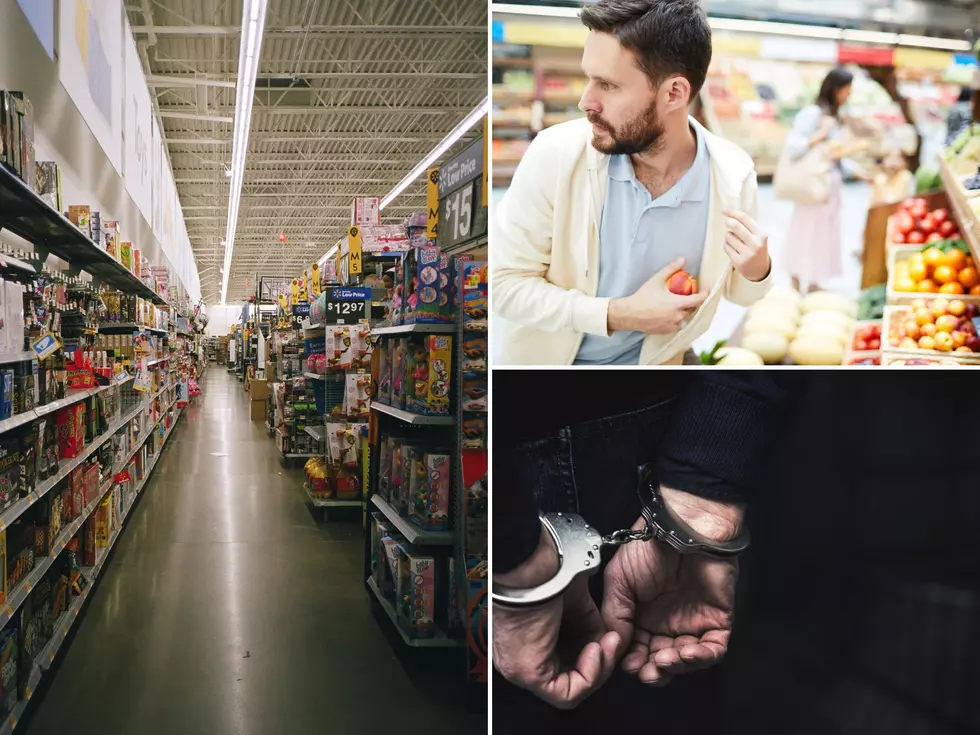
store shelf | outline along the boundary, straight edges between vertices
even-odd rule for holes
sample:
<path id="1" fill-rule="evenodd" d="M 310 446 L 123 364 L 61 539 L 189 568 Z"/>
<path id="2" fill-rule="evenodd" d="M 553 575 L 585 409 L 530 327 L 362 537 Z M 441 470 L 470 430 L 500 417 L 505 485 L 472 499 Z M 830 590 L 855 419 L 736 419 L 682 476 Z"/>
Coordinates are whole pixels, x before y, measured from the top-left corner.
<path id="1" fill-rule="evenodd" d="M 25 352 L 0 354 L 0 364 L 6 364 L 23 362 L 36 359 L 35 353 L 31 351 Z"/>
<path id="2" fill-rule="evenodd" d="M 424 334 L 455 334 L 458 327 L 454 324 L 410 324 L 397 326 L 375 328 L 371 330 L 371 335 L 374 336 L 398 334 L 419 333 Z"/>
<path id="3" fill-rule="evenodd" d="M 0 735 L 10 735 L 22 717 L 44 673 L 48 670 L 76 619 L 82 607 L 94 588 L 96 580 L 110 552 L 119 536 L 136 501 L 149 479 L 150 475 L 160 455 L 159 451 L 147 469 L 143 480 L 137 488 L 131 501 L 120 520 L 120 525 L 110 538 L 106 547 L 97 553 L 95 566 L 84 570 L 89 582 L 81 594 L 74 599 L 70 607 L 54 624 L 54 633 L 52 638 L 35 659 L 25 690 L 23 699 L 19 701 L 0 728 Z M 101 487 L 98 500 L 89 506 L 80 518 L 84 521 L 114 484 L 111 479 Z M 50 557 L 38 565 L 45 564 L 47 569 L 54 560 Z M 176 423 L 176 418 L 174 424 L 164 437 L 164 446 Z"/>
<path id="4" fill-rule="evenodd" d="M 941 178 L 956 219 L 960 227 L 960 231 L 969 248 L 974 259 L 980 263 L 980 217 L 973 211 L 959 178 L 950 168 L 944 158 L 940 156 L 940 168 Z"/>
<path id="5" fill-rule="evenodd" d="M 191 338 L 194 336 L 193 333 L 184 331 L 182 330 L 176 330 L 176 334 L 184 337 Z"/>
<path id="6" fill-rule="evenodd" d="M 327 376 L 310 372 L 304 372 L 303 374 L 307 379 L 318 380 L 325 380 Z"/>
<path id="7" fill-rule="evenodd" d="M 390 406 L 372 401 L 371 406 L 372 410 L 392 416 L 410 424 L 417 425 L 453 425 L 456 420 L 454 416 L 429 416 L 413 413 Z"/>
<path id="8" fill-rule="evenodd" d="M 360 507 L 362 503 L 361 499 L 351 500 L 340 500 L 333 498 L 328 499 L 316 498 L 309 491 L 308 487 L 304 484 L 304 491 L 311 502 L 316 507 Z"/>
<path id="9" fill-rule="evenodd" d="M 98 247 L 71 222 L 41 199 L 30 187 L 7 168 L 0 166 L 0 228 L 7 229 L 33 244 L 38 252 L 47 251 L 75 267 L 85 271 L 115 289 L 130 294 L 134 294 L 162 305 L 168 303 L 111 255 Z"/>
<path id="10" fill-rule="evenodd" d="M 437 628 L 435 634 L 432 638 L 412 638 L 403 630 L 402 623 L 390 601 L 383 597 L 380 593 L 373 578 L 368 578 L 367 584 L 373 594 L 384 610 L 401 636 L 406 645 L 418 648 L 456 648 L 463 647 L 463 641 L 450 638 Z"/>
<path id="11" fill-rule="evenodd" d="M 375 493 L 371 498 L 372 504 L 376 507 L 394 524 L 410 543 L 424 545 L 454 545 L 454 531 L 427 531 L 419 528 L 407 519 L 401 516 L 382 498 Z"/>
<path id="12" fill-rule="evenodd" d="M 326 439 L 327 433 L 326 427 L 321 425 L 307 425 L 304 430 L 305 432 L 319 441 L 323 441 Z"/>
<path id="13" fill-rule="evenodd" d="M 323 455 L 320 454 L 304 453 L 282 453 L 283 458 L 306 458 L 306 459 L 319 457 Z"/>
<path id="14" fill-rule="evenodd" d="M 131 332 L 140 330 L 163 335 L 167 334 L 166 330 L 154 328 L 134 323 L 105 323 L 99 325 L 98 330 L 101 333 Z"/>
<path id="15" fill-rule="evenodd" d="M 162 363 L 169 362 L 170 358 L 169 356 L 161 358 L 152 360 L 147 362 L 147 367 L 150 368 Z"/>

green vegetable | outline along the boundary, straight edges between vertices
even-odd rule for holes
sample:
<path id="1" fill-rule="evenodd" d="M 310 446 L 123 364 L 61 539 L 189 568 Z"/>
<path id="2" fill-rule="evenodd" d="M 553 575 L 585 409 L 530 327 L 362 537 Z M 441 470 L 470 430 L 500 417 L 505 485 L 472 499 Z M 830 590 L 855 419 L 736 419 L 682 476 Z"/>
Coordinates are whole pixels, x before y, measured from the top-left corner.
<path id="1" fill-rule="evenodd" d="M 915 177 L 916 181 L 916 193 L 920 194 L 937 190 L 942 189 L 942 185 L 941 176 L 938 168 L 933 166 L 922 165 L 916 173 Z"/>
<path id="2" fill-rule="evenodd" d="M 707 366 L 714 366 L 718 364 L 722 358 L 717 356 L 718 351 L 726 345 L 727 340 L 722 340 L 717 343 L 710 352 L 702 352 L 700 355 L 701 364 Z"/>
<path id="3" fill-rule="evenodd" d="M 953 249 L 959 249 L 968 255 L 970 254 L 969 249 L 966 243 L 963 239 L 958 239 L 954 240 L 941 240 L 926 244 L 921 248 L 920 252 L 924 252 L 931 248 L 937 248 L 945 253 Z"/>

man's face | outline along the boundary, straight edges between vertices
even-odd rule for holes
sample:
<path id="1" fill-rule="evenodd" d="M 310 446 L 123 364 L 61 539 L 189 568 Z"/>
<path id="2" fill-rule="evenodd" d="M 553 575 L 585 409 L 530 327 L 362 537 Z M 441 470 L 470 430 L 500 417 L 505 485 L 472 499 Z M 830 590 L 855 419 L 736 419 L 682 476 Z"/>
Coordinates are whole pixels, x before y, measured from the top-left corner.
<path id="1" fill-rule="evenodd" d="M 587 38 L 581 67 L 590 80 L 580 101 L 579 108 L 586 113 L 593 126 L 593 146 L 602 153 L 630 155 L 659 149 L 663 144 L 664 128 L 659 107 L 658 90 L 654 88 L 649 76 L 638 67 L 634 53 L 621 45 L 616 37 L 610 34 L 591 31 Z"/>

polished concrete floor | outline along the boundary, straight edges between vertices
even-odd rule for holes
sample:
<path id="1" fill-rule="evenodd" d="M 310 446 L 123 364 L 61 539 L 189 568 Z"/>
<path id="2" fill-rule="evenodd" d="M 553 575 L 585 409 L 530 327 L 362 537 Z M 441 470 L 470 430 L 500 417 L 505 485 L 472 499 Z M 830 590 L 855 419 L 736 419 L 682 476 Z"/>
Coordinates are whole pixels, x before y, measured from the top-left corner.
<path id="1" fill-rule="evenodd" d="M 241 384 L 222 367 L 211 365 L 198 404 L 187 408 L 89 601 L 63 657 L 32 703 L 32 713 L 15 731 L 38 735 L 51 733 L 261 735 L 273 733 L 442 735 L 487 732 L 486 719 L 465 714 L 462 660 L 418 656 L 433 651 L 403 652 L 400 642 L 393 647 L 364 589 L 362 535 L 359 518 L 323 520 L 313 515 L 302 489 L 302 469 L 286 469 L 262 422 L 252 422 Z"/>

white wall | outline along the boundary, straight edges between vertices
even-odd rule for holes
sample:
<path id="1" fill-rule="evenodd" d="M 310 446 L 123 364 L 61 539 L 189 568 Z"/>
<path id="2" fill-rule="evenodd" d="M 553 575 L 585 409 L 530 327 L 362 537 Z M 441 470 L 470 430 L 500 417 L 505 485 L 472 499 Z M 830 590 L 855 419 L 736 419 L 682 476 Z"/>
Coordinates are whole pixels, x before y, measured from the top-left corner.
<path id="1" fill-rule="evenodd" d="M 61 168 L 64 209 L 71 204 L 87 204 L 101 213 L 102 220 L 118 220 L 121 224 L 123 239 L 130 240 L 155 266 L 170 263 L 148 222 L 127 191 L 123 179 L 116 171 L 60 81 L 58 65 L 50 59 L 15 0 L 0 0 L 0 89 L 23 91 L 32 103 L 35 117 L 35 147 L 37 160 L 55 160 Z M 200 286 L 196 266 L 192 266 L 192 273 L 186 268 L 182 285 L 194 302 L 200 298 Z M 16 247 L 31 250 L 30 244 L 3 230 L 0 239 Z M 124 12 L 120 2 L 119 13 Z"/>

